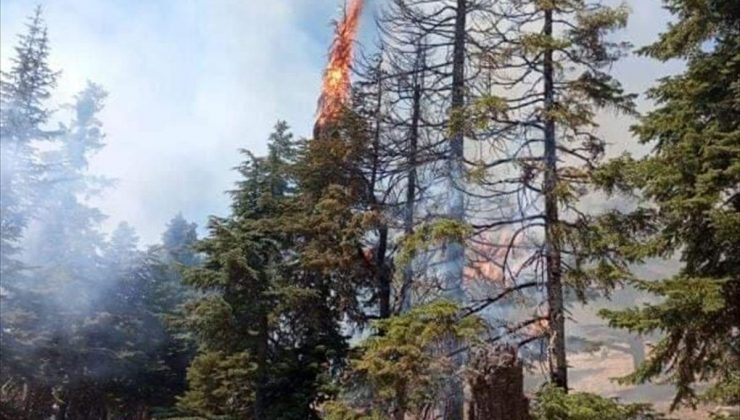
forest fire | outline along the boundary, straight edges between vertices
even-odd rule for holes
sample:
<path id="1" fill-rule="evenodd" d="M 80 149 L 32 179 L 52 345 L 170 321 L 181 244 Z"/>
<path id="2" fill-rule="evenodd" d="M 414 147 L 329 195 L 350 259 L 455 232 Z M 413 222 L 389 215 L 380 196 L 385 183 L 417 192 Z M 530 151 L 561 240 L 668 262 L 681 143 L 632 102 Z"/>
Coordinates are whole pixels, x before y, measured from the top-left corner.
<path id="1" fill-rule="evenodd" d="M 169 2 L 166 12 L 136 21 L 136 37 L 125 31 L 99 31 L 158 11 L 134 1 L 123 16 L 116 2 L 97 2 L 91 26 L 88 0 L 33 2 L 0 0 L 3 46 L 0 63 L 0 420 L 290 419 L 496 420 L 567 419 L 740 418 L 737 393 L 740 296 L 740 203 L 738 84 L 740 77 L 740 0 L 671 0 L 669 10 L 656 14 L 657 1 L 495 0 L 388 0 L 240 1 Z M 308 62 L 300 50 L 317 30 L 327 36 Z M 622 61 L 632 43 L 645 45 L 641 59 Z M 306 91 L 304 74 L 320 84 Z"/>
<path id="2" fill-rule="evenodd" d="M 345 10 L 342 20 L 337 23 L 335 37 L 331 46 L 329 56 L 329 61 L 324 72 L 321 93 L 318 103 L 317 120 L 314 130 L 316 134 L 329 122 L 338 118 L 349 99 L 350 93 L 350 73 L 353 54 L 353 43 L 356 35 L 363 6 L 363 0 L 351 0 L 349 5 Z"/>

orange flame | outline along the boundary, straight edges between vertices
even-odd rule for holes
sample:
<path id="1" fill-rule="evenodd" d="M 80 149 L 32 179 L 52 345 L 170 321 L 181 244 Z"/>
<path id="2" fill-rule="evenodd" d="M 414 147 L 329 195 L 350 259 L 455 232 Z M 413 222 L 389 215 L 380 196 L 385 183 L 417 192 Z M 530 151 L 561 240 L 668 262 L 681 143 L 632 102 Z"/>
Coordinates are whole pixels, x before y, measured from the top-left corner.
<path id="1" fill-rule="evenodd" d="M 321 127 L 327 122 L 337 119 L 350 98 L 350 71 L 353 55 L 353 44 L 358 28 L 359 20 L 363 5 L 363 0 L 351 0 L 349 7 L 345 11 L 344 19 L 337 23 L 335 35 L 329 54 L 329 61 L 323 75 L 322 91 L 318 103 L 318 111 L 317 126 Z"/>
<path id="2" fill-rule="evenodd" d="M 502 266 L 506 258 L 508 248 L 519 244 L 522 239 L 518 237 L 514 238 L 512 233 L 508 231 L 503 231 L 497 234 L 488 232 L 480 235 L 477 240 L 467 244 L 467 252 L 466 265 L 464 268 L 463 277 L 466 282 L 480 282 L 498 286 L 509 286 L 514 279 L 507 278 L 507 274 Z M 510 254 L 506 263 L 509 271 L 516 272 L 518 265 L 513 254 Z"/>

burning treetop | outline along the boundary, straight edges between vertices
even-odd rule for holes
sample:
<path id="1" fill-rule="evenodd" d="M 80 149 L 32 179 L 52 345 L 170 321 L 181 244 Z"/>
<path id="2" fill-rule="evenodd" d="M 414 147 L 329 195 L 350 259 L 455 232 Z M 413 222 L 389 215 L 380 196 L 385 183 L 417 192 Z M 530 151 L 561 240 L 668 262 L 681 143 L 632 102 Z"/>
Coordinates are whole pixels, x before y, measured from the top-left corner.
<path id="1" fill-rule="evenodd" d="M 350 94 L 350 72 L 353 55 L 353 44 L 358 27 L 359 20 L 363 5 L 363 0 L 351 0 L 349 6 L 345 11 L 343 19 L 337 23 L 335 36 L 329 54 L 329 61 L 323 75 L 322 89 L 318 104 L 317 126 L 320 127 L 337 118 L 348 101 Z"/>

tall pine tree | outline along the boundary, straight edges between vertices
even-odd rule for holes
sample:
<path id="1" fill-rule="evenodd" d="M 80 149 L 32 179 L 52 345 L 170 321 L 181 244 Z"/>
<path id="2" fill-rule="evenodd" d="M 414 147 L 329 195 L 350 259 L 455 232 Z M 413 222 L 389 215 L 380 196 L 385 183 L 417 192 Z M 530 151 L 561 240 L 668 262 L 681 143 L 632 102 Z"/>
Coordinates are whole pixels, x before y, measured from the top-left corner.
<path id="1" fill-rule="evenodd" d="M 50 138 L 53 134 L 44 130 L 52 111 L 48 106 L 47 102 L 56 83 L 58 73 L 51 70 L 48 64 L 49 48 L 46 26 L 39 6 L 28 20 L 26 33 L 20 35 L 10 69 L 0 74 L 0 148 L 2 184 L 0 190 L 0 214 L 2 218 L 0 225 L 0 274 L 9 275 L 20 268 L 17 260 L 11 257 L 18 252 L 19 242 L 32 209 L 34 194 L 34 187 L 41 175 L 42 168 L 38 161 L 32 142 Z"/>
<path id="2" fill-rule="evenodd" d="M 56 83 L 57 73 L 48 66 L 49 46 L 46 27 L 39 6 L 28 20 L 25 33 L 20 35 L 9 68 L 0 73 L 0 277 L 3 281 L 0 285 L 0 380 L 4 385 L 0 396 L 3 400 L 3 406 L 11 410 L 13 406 L 5 402 L 22 400 L 25 405 L 12 414 L 22 419 L 30 410 L 42 405 L 47 392 L 39 387 L 30 386 L 38 379 L 38 365 L 34 359 L 27 357 L 36 347 L 35 340 L 48 333 L 41 315 L 44 309 L 43 292 L 28 276 L 27 267 L 20 260 L 21 241 L 33 212 L 43 168 L 39 162 L 34 142 L 52 138 L 54 133 L 45 130 L 52 112 L 48 100 Z"/>
<path id="3" fill-rule="evenodd" d="M 232 216 L 210 219 L 209 234 L 197 247 L 205 255 L 204 266 L 189 271 L 187 281 L 203 294 L 190 305 L 186 321 L 196 338 L 199 351 L 188 371 L 188 390 L 179 402 L 182 410 L 204 416 L 225 416 L 249 419 L 297 419 L 316 418 L 315 403 L 326 397 L 326 378 L 331 366 L 338 366 L 345 351 L 344 337 L 340 334 L 341 298 L 347 294 L 338 292 L 337 285 L 340 279 L 326 265 L 334 262 L 317 259 L 326 250 L 314 235 L 332 232 L 324 225 L 342 219 L 320 220 L 312 214 L 316 208 L 304 200 L 315 200 L 314 195 L 302 192 L 307 186 L 295 176 L 300 147 L 292 138 L 285 123 L 278 123 L 270 139 L 268 156 L 258 158 L 245 150 L 246 159 L 238 168 L 242 178 L 233 192 Z M 332 173 L 322 172 L 322 177 L 330 178 Z"/>
<path id="4" fill-rule="evenodd" d="M 660 60 L 685 59 L 688 67 L 682 74 L 664 78 L 648 93 L 658 106 L 642 118 L 633 130 L 641 142 L 653 146 L 652 151 L 642 158 L 624 156 L 611 162 L 599 175 L 608 191 L 638 192 L 644 201 L 634 212 L 619 215 L 621 229 L 634 241 L 620 244 L 625 253 L 635 259 L 680 256 L 681 268 L 677 275 L 656 282 L 636 281 L 638 287 L 659 296 L 658 303 L 622 310 L 601 312 L 612 325 L 641 333 L 657 331 L 663 334 L 643 364 L 626 379 L 636 383 L 667 377 L 677 388 L 674 404 L 695 402 L 696 393 L 693 384 L 704 380 L 713 384 L 705 396 L 735 404 L 740 402 L 740 193 L 740 56 L 740 3 L 720 0 L 689 1 L 671 0 L 664 3 L 677 19 L 655 43 L 642 49 L 641 53 Z"/>

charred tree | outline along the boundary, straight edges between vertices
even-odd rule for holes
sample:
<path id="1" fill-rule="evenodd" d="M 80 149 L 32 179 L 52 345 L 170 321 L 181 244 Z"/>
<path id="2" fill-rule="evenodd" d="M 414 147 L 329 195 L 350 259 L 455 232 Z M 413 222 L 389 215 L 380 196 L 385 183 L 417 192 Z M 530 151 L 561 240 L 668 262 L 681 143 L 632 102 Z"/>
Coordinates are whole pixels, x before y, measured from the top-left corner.
<path id="1" fill-rule="evenodd" d="M 469 358 L 467 368 L 467 383 L 470 390 L 470 402 L 468 406 L 468 420 L 530 420 L 528 398 L 524 394 L 524 387 L 523 380 L 524 376 L 522 363 L 517 359 L 516 350 L 511 347 L 489 346 L 478 350 Z"/>

